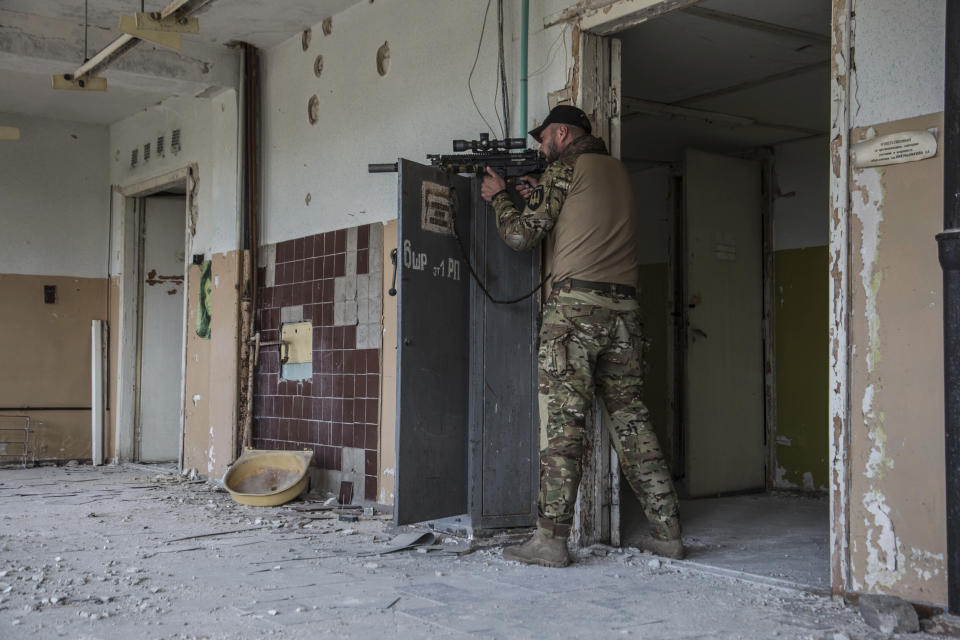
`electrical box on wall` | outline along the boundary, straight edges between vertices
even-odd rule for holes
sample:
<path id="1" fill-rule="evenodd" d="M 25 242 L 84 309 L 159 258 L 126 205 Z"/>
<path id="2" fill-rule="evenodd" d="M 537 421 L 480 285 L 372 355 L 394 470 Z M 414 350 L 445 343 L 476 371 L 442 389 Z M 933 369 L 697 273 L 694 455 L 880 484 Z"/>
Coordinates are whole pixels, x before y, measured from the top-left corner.
<path id="1" fill-rule="evenodd" d="M 312 358 L 313 353 L 312 348 L 313 327 L 311 322 L 301 322 L 287 323 L 281 326 L 281 339 L 286 345 L 287 360 L 282 365 L 281 378 L 289 380 L 301 380 L 311 378 L 313 373 Z"/>
<path id="2" fill-rule="evenodd" d="M 45 304 L 56 304 L 56 285 L 43 285 L 43 298 Z"/>

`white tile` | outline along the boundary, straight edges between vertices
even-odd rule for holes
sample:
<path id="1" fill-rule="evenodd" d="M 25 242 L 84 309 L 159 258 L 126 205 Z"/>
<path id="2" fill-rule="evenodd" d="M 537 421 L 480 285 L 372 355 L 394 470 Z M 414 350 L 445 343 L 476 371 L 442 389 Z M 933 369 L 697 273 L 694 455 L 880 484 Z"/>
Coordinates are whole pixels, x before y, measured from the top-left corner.
<path id="1" fill-rule="evenodd" d="M 347 276 L 353 275 L 354 277 L 357 273 L 357 254 L 356 250 L 352 251 L 348 251 L 346 254 L 346 265 L 345 272 Z"/>
<path id="2" fill-rule="evenodd" d="M 357 302 L 354 300 L 347 300 L 344 304 L 344 312 L 343 323 L 345 326 L 356 325 L 358 320 L 357 311 Z"/>
<path id="3" fill-rule="evenodd" d="M 293 306 L 282 307 L 280 313 L 280 319 L 281 323 L 299 322 L 303 321 L 303 305 L 295 305 Z"/>
<path id="4" fill-rule="evenodd" d="M 357 301 L 358 317 L 358 321 L 361 323 L 367 322 L 368 312 L 370 301 L 365 298 L 358 298 Z"/>
<path id="5" fill-rule="evenodd" d="M 369 290 L 369 275 L 362 274 L 357 276 L 357 299 L 360 300 L 367 299 Z"/>
<path id="6" fill-rule="evenodd" d="M 357 348 L 360 349 L 371 348 L 366 346 L 369 340 L 369 325 L 365 324 L 360 324 L 357 326 L 356 339 Z"/>
<path id="7" fill-rule="evenodd" d="M 357 250 L 358 232 L 358 227 L 352 227 L 347 230 L 346 249 L 348 253 L 352 251 L 354 252 Z"/>
<path id="8" fill-rule="evenodd" d="M 334 326 L 342 326 L 346 323 L 344 322 L 345 314 L 346 302 L 342 301 L 334 302 Z"/>
<path id="9" fill-rule="evenodd" d="M 350 301 L 357 299 L 357 276 L 355 275 L 347 275 L 342 278 L 344 282 L 343 286 L 344 290 L 344 300 Z"/>
<path id="10" fill-rule="evenodd" d="M 366 318 L 366 322 L 380 324 L 381 316 L 381 306 L 379 300 L 368 300 L 368 313 Z"/>
<path id="11" fill-rule="evenodd" d="M 335 280 L 334 302 L 341 302 L 345 300 L 345 279 L 342 277 L 333 279 Z"/>

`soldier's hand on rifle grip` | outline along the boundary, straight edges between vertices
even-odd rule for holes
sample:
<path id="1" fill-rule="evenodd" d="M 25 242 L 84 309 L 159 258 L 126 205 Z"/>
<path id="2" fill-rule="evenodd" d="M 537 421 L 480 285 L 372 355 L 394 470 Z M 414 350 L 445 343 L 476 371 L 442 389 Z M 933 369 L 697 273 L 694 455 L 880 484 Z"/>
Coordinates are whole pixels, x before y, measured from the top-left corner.
<path id="1" fill-rule="evenodd" d="M 524 201 L 528 200 L 530 195 L 538 184 L 538 180 L 531 176 L 525 176 L 517 179 L 516 178 L 515 185 L 517 193 L 522 197 Z"/>
<path id="2" fill-rule="evenodd" d="M 481 196 L 485 201 L 490 202 L 496 194 L 506 189 L 506 183 L 503 178 L 490 167 L 486 167 L 486 171 L 487 175 L 484 176 L 481 187 Z"/>

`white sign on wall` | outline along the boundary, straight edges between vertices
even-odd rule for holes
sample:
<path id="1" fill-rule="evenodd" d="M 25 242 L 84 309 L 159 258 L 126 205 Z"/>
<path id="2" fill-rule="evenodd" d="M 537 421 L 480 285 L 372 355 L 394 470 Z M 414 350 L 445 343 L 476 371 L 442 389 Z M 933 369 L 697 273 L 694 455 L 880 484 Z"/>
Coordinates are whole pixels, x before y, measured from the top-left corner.
<path id="1" fill-rule="evenodd" d="M 876 137 L 866 141 L 855 144 L 852 149 L 855 168 L 872 167 L 903 163 L 926 159 L 935 156 L 937 151 L 937 139 L 934 133 L 924 130 L 903 132 Z"/>

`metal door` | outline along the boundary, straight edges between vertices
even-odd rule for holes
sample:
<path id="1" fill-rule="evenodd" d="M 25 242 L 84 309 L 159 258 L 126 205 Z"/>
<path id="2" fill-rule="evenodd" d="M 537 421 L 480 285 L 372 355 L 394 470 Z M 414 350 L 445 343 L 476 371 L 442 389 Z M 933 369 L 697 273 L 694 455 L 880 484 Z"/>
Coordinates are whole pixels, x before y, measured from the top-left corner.
<path id="1" fill-rule="evenodd" d="M 470 247 L 470 180 L 403 159 L 398 162 L 399 178 L 398 271 L 398 357 L 395 500 L 394 519 L 400 525 L 468 513 L 467 472 L 469 356 L 469 276 L 461 247 Z"/>
<path id="2" fill-rule="evenodd" d="M 692 497 L 764 488 L 764 431 L 762 312 L 762 214 L 761 167 L 759 162 L 687 150 L 684 169 L 685 194 L 687 331 L 686 386 L 684 395 L 686 419 L 686 470 L 689 492 Z"/>
<path id="3" fill-rule="evenodd" d="M 476 282 L 471 282 L 471 376 L 470 393 L 471 413 L 470 484 L 471 524 L 474 531 L 507 527 L 533 526 L 537 513 L 536 503 L 539 484 L 539 455 L 536 351 L 539 296 L 535 294 L 513 304 L 497 304 L 488 299 Z M 539 282 L 539 253 L 535 251 L 517 252 L 508 248 L 498 235 L 493 211 L 480 197 L 480 180 L 474 180 L 472 228 L 473 239 L 471 260 L 480 279 L 496 300 L 513 300 L 531 292 Z"/>
<path id="4" fill-rule="evenodd" d="M 140 361 L 138 409 L 138 460 L 146 462 L 177 461 L 180 449 L 180 404 L 181 366 L 185 333 L 183 323 L 184 283 L 184 232 L 186 201 L 184 196 L 156 196 L 144 199 L 141 222 L 141 254 Z"/>

